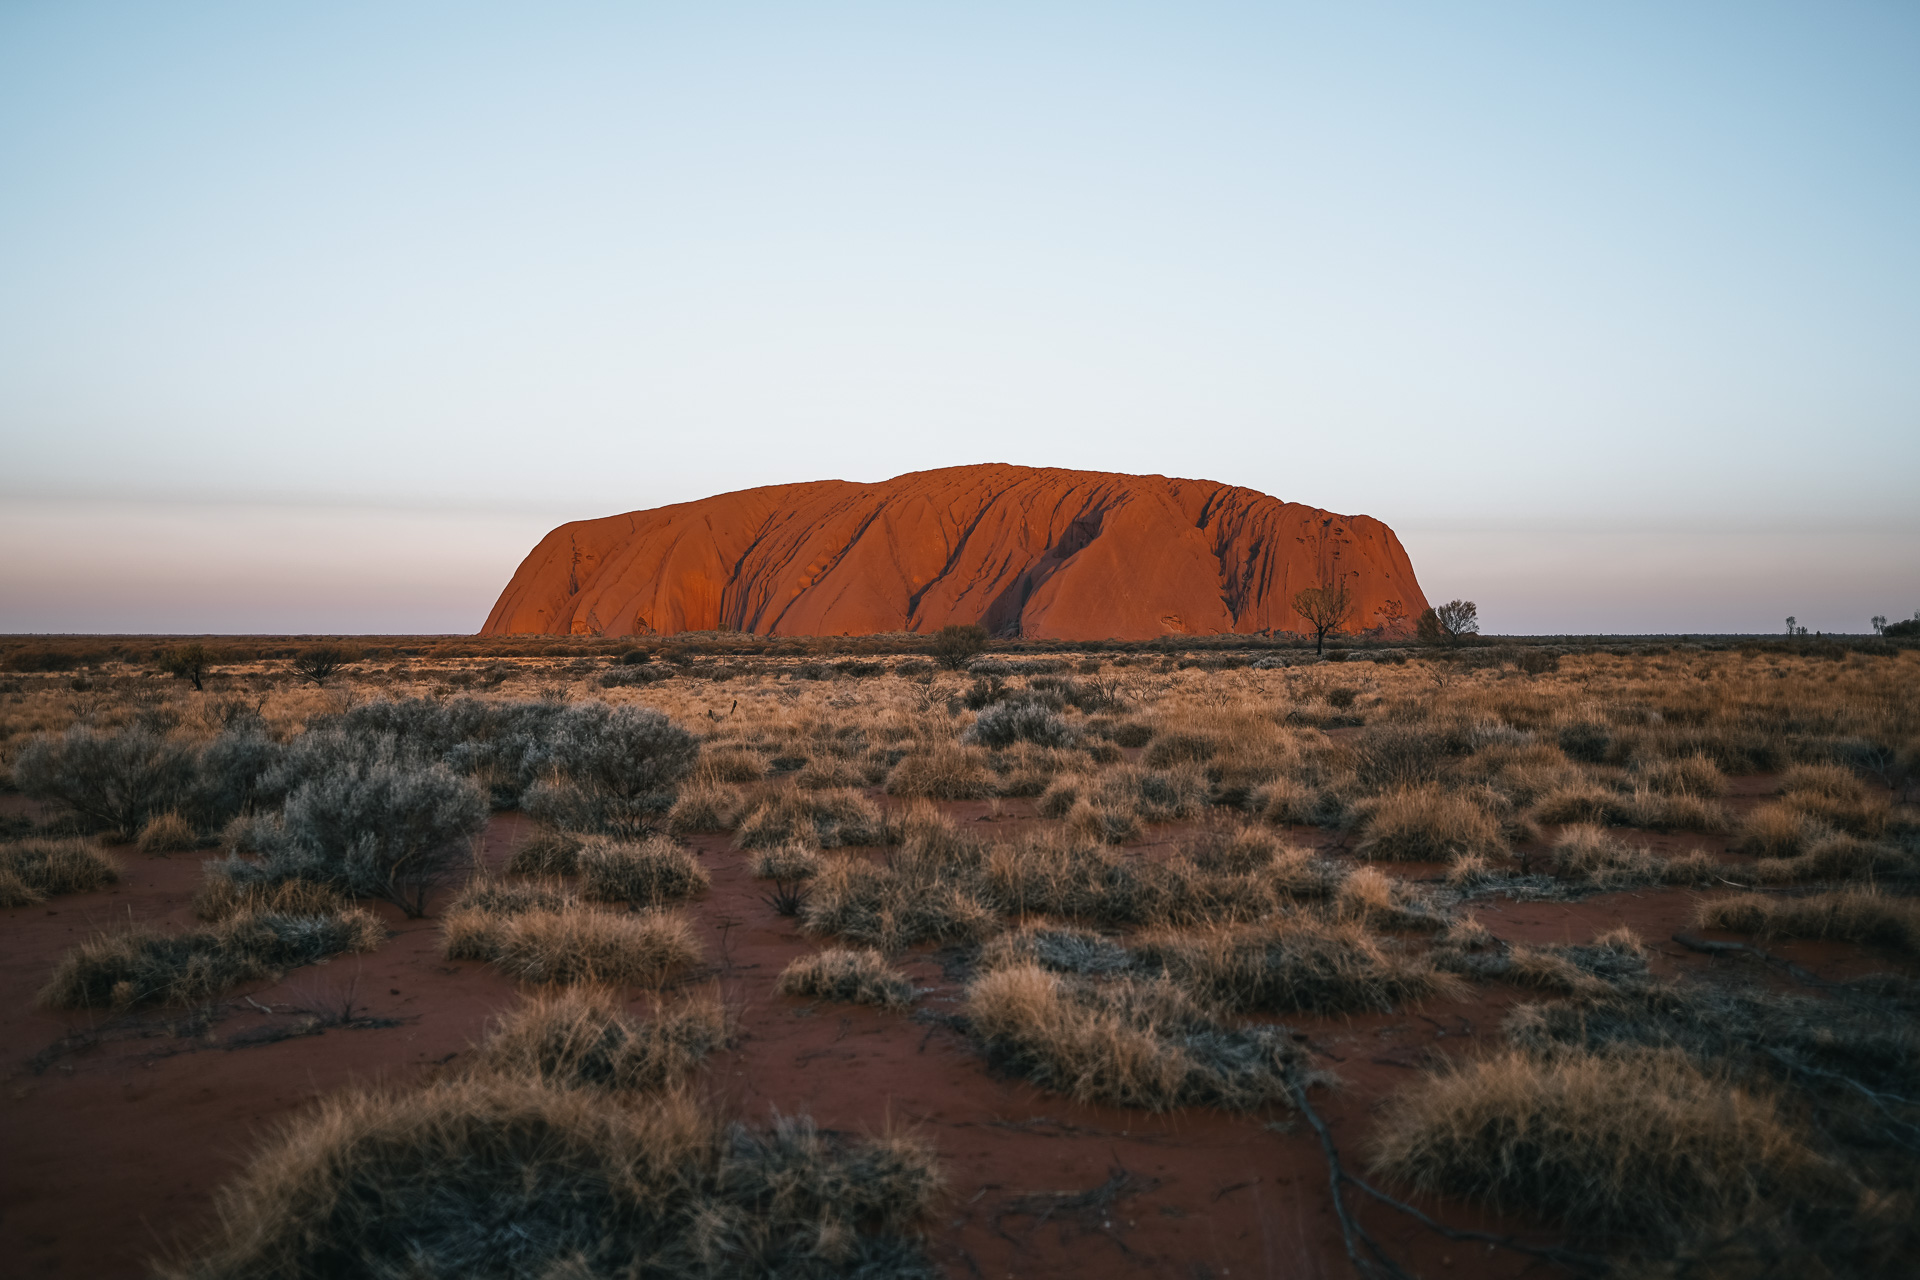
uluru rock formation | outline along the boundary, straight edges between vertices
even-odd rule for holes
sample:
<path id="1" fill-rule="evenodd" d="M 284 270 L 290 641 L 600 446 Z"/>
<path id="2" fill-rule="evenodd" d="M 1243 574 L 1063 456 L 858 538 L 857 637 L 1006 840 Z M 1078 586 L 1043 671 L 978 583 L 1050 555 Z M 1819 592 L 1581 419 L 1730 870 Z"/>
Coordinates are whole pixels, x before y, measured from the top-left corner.
<path id="1" fill-rule="evenodd" d="M 875 484 L 825 481 L 762 487 L 659 508 L 564 524 L 540 540 L 503 591 L 480 634 L 628 635 L 729 629 L 765 635 L 833 635 L 932 631 L 951 623 L 980 623 L 996 635 L 1075 640 L 1308 630 L 1291 603 L 1296 592 L 1338 575 L 1356 601 L 1344 630 L 1405 630 L 1427 605 L 1406 554 L 1391 529 L 1369 516 L 1346 516 L 1209 481 L 987 464 L 911 473 Z"/>

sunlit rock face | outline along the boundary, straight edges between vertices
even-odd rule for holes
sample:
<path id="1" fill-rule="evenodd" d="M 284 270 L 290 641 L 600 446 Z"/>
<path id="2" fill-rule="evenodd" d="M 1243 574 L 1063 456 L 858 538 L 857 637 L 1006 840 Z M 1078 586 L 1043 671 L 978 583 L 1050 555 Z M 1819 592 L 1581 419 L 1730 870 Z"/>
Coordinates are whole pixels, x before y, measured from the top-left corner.
<path id="1" fill-rule="evenodd" d="M 1307 630 L 1291 603 L 1296 592 L 1334 576 L 1347 584 L 1355 605 L 1343 630 L 1406 631 L 1427 603 L 1405 552 L 1391 528 L 1369 516 L 1345 516 L 1211 481 L 987 464 L 911 473 L 875 484 L 823 481 L 756 488 L 660 508 L 564 524 L 544 537 L 513 575 L 488 618 L 481 634 L 597 634 L 617 636 L 715 630 L 798 636 L 932 631 L 950 623 L 979 623 L 996 635 L 1075 640 Z"/>

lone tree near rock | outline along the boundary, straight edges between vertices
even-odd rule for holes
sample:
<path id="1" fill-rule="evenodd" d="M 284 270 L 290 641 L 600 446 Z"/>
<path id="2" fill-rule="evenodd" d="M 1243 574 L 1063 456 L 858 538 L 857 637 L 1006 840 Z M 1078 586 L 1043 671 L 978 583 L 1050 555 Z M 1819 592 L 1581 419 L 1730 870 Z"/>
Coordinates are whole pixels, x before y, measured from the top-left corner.
<path id="1" fill-rule="evenodd" d="M 1316 638 L 1316 654 L 1323 652 L 1326 634 L 1340 628 L 1353 611 L 1355 603 L 1351 589 L 1344 577 L 1336 576 L 1321 585 L 1304 589 L 1296 593 L 1292 602 L 1294 610 L 1308 623 Z"/>
<path id="2" fill-rule="evenodd" d="M 1456 600 L 1426 609 L 1417 621 L 1417 635 L 1423 643 L 1433 644 L 1444 643 L 1453 644 L 1468 636 L 1478 633 L 1477 606 L 1473 601 Z"/>
<path id="3" fill-rule="evenodd" d="M 297 675 L 320 686 L 359 658 L 358 652 L 344 646 L 332 644 L 316 644 L 308 647 L 292 660 L 292 669 Z"/>
<path id="4" fill-rule="evenodd" d="M 959 670 L 987 648 L 988 634 L 982 626 L 971 624 L 950 624 L 940 629 L 934 636 L 933 652 L 938 661 L 950 669 Z"/>
<path id="5" fill-rule="evenodd" d="M 203 678 L 211 673 L 214 657 L 213 653 L 203 644 L 193 643 L 173 649 L 162 658 L 158 664 L 161 671 L 176 678 L 189 679 L 195 691 L 203 691 Z"/>

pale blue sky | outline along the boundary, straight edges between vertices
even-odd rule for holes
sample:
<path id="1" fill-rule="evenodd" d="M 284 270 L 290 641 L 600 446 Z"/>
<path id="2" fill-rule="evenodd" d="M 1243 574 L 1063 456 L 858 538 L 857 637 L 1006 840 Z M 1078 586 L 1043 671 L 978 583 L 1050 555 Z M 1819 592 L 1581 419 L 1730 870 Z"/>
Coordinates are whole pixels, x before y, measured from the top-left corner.
<path id="1" fill-rule="evenodd" d="M 1160 5 L 98 4 L 11 0 L 0 23 L 0 630 L 472 630 L 526 549 L 551 524 L 765 483 L 996 461 L 1208 477 L 1390 522 L 1432 596 L 1477 598 L 1489 627 L 1513 631 L 1772 630 L 1784 615 L 1843 631 L 1920 603 L 1920 5 L 1893 3 Z"/>

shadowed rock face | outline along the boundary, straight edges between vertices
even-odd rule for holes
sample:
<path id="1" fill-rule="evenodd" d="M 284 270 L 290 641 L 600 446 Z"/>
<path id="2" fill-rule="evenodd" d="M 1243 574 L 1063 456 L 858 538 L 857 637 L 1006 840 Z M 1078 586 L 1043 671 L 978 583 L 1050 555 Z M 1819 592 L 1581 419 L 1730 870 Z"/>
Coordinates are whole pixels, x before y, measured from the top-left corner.
<path id="1" fill-rule="evenodd" d="M 562 525 L 546 536 L 519 567 L 489 616 L 481 634 L 651 634 L 724 629 L 768 635 L 834 635 L 935 630 L 950 623 L 980 623 L 994 634 L 1057 639 L 1148 639 L 1164 635 L 1307 630 L 1290 600 L 1328 571 L 1345 577 L 1356 600 L 1348 632 L 1380 625 L 1382 607 L 1397 601 L 1409 625 L 1427 604 L 1397 536 L 1373 517 L 1337 515 L 1249 490 L 1205 481 L 989 464 L 911 473 L 872 485 L 827 481 L 757 488 L 660 508 Z"/>

